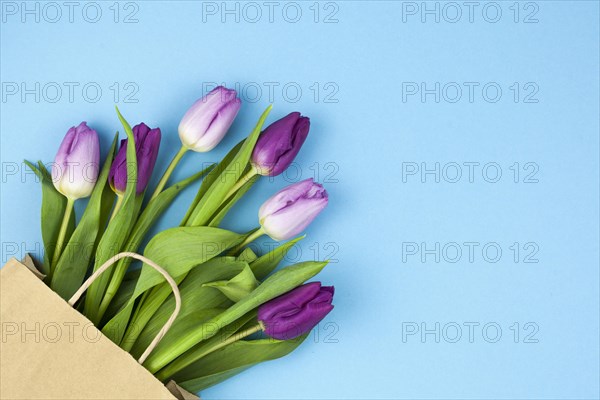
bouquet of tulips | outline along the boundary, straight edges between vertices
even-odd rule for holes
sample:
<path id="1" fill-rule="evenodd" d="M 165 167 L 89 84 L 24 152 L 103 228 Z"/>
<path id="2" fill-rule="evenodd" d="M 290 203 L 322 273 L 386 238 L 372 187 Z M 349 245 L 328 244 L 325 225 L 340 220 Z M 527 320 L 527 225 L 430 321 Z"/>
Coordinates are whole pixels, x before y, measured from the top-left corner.
<path id="1" fill-rule="evenodd" d="M 118 131 L 102 165 L 98 133 L 84 122 L 68 130 L 49 172 L 43 163 L 29 164 L 42 181 L 42 234 L 45 250 L 40 268 L 50 288 L 65 299 L 70 299 L 89 275 L 113 260 L 113 264 L 92 283 L 82 300 L 74 304 L 105 336 L 140 360 L 144 367 L 163 382 L 174 380 L 189 391 L 196 392 L 220 382 L 260 362 L 282 357 L 297 348 L 311 331 L 332 309 L 333 287 L 316 282 L 306 283 L 325 267 L 326 262 L 308 261 L 277 269 L 286 254 L 302 237 L 297 237 L 328 204 L 328 194 L 322 186 L 310 179 L 290 185 L 265 201 L 258 211 L 258 227 L 248 232 L 237 232 L 220 228 L 220 222 L 260 177 L 280 175 L 291 163 L 308 136 L 310 120 L 295 111 L 263 129 L 272 106 L 265 110 L 248 136 L 240 142 L 220 161 L 179 182 L 170 182 L 170 176 L 187 152 L 207 152 L 213 149 L 227 133 L 242 105 L 235 91 L 219 86 L 192 105 L 182 119 L 178 129 L 182 145 L 153 191 L 147 193 L 161 141 L 161 130 L 141 123 L 132 128 L 117 108 L 117 114 L 127 138 L 118 143 Z M 146 237 L 151 228 L 182 190 L 202 180 L 197 195 L 179 222 L 150 238 Z M 179 296 L 174 296 L 170 286 L 148 262 L 137 264 L 128 258 L 114 258 L 121 252 L 139 253 L 164 269 L 179 287 Z M 256 254 L 249 245 L 263 234 L 285 243 L 265 254 Z M 88 196 L 88 202 L 82 215 L 74 217 L 74 202 Z M 176 307 L 179 312 L 169 331 L 161 339 L 159 334 Z M 160 341 L 149 354 L 145 351 L 157 336 Z"/>

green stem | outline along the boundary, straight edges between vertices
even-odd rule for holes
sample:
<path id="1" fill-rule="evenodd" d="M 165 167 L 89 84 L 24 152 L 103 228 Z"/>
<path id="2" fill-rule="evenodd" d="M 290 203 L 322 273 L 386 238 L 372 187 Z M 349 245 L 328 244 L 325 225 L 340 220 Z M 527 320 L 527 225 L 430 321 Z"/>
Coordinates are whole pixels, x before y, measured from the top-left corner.
<path id="1" fill-rule="evenodd" d="M 251 166 L 251 168 L 246 175 L 242 176 L 230 190 L 225 197 L 222 203 L 224 203 L 231 197 L 244 185 L 258 173 L 258 170 L 253 166 Z"/>
<path id="2" fill-rule="evenodd" d="M 142 295 L 126 329 L 120 343 L 120 347 L 125 350 L 129 352 L 135 343 L 140 333 L 142 328 L 139 328 L 138 320 L 142 309 L 148 296 L 153 290 L 151 291 L 147 291 Z M 137 329 L 140 332 L 136 332 Z"/>
<path id="3" fill-rule="evenodd" d="M 171 377 L 192 363 L 203 357 L 251 335 L 264 330 L 264 325 L 260 322 L 255 326 L 233 335 L 224 341 L 216 344 L 199 353 L 192 358 L 188 359 L 184 359 L 181 357 L 174 362 L 163 369 L 156 376 L 159 380 L 163 381 L 166 379 Z M 183 362 L 177 362 L 183 360 Z"/>
<path id="4" fill-rule="evenodd" d="M 126 261 L 120 260 L 117 264 L 116 269 L 113 273 L 113 275 L 100 304 L 98 313 L 99 319 L 102 319 L 112 300 L 116 294 L 121 284 L 126 271 L 126 268 L 118 268 L 124 265 L 126 267 L 129 265 Z"/>
<path id="5" fill-rule="evenodd" d="M 62 250 L 63 245 L 65 240 L 67 230 L 71 217 L 73 211 L 75 199 L 67 198 L 67 202 L 59 234 L 57 241 L 56 246 L 51 263 L 50 274 L 51 275 L 59 260 Z"/>
<path id="6" fill-rule="evenodd" d="M 131 261 L 126 259 L 122 259 L 117 263 L 105 294 L 102 299 L 98 309 L 99 321 L 103 316 L 119 288 L 126 271 L 122 266 L 128 266 Z M 109 223 L 113 220 L 116 215 L 121 208 L 125 197 L 123 194 L 117 194 L 117 200 L 110 218 Z M 131 247 L 126 246 L 126 250 Z"/>
<path id="7" fill-rule="evenodd" d="M 160 194 L 167 182 L 176 167 L 181 160 L 184 155 L 188 150 L 185 146 L 182 146 L 172 160 L 167 169 L 163 175 L 156 188 L 150 200 L 154 199 Z"/>
<path id="8" fill-rule="evenodd" d="M 122 194 L 117 194 L 117 200 L 112 212 L 109 222 L 111 222 L 120 209 L 123 203 L 124 197 Z"/>
<path id="9" fill-rule="evenodd" d="M 139 337 L 146 326 L 161 306 L 171 294 L 172 290 L 170 286 L 166 284 L 160 284 L 145 293 L 131 321 L 121 342 L 121 348 L 129 352 L 133 347 Z M 184 280 L 187 275 L 187 273 L 182 277 L 175 278 L 175 282 L 179 285 Z"/>
<path id="10" fill-rule="evenodd" d="M 241 251 L 244 247 L 252 242 L 261 236 L 265 234 L 265 233 L 262 227 L 261 227 L 247 237 L 244 241 L 229 251 L 228 255 L 234 255 Z"/>

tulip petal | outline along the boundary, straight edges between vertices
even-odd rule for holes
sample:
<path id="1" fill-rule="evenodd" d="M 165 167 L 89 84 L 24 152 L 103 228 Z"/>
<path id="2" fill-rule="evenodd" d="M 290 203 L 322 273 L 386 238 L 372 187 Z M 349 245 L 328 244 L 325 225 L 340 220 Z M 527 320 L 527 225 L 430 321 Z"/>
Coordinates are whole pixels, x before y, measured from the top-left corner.
<path id="1" fill-rule="evenodd" d="M 261 207 L 259 211 L 259 221 L 265 233 L 275 240 L 283 240 L 288 239 L 302 232 L 328 204 L 328 196 L 326 191 L 320 184 L 316 183 L 311 179 L 307 179 L 290 186 L 277 193 L 265 202 Z"/>
<path id="2" fill-rule="evenodd" d="M 292 112 L 283 118 L 275 122 L 265 129 L 262 133 L 253 152 L 252 159 L 252 163 L 261 175 L 272 176 L 280 175 L 291 163 L 298 153 L 304 142 L 308 134 L 310 126 L 310 120 L 306 117 L 302 117 L 299 112 Z"/>
<path id="3" fill-rule="evenodd" d="M 194 150 L 202 152 L 206 152 L 211 150 L 219 144 L 233 123 L 241 107 L 241 99 L 234 99 L 234 100 L 224 105 L 216 114 L 214 118 L 211 122 L 205 133 L 198 141 L 193 144 Z"/>
<path id="4" fill-rule="evenodd" d="M 140 124 L 144 127 L 139 128 L 137 137 L 135 137 L 136 143 L 136 153 L 138 164 L 138 180 L 136 188 L 136 193 L 139 195 L 145 191 L 152 174 L 157 159 L 161 138 L 161 133 L 160 128 L 151 129 L 144 124 Z M 134 134 L 136 131 L 136 127 L 134 127 Z"/>
<path id="5" fill-rule="evenodd" d="M 268 307 L 264 306 L 259 309 L 258 315 L 258 319 L 264 321 L 270 319 L 283 312 L 288 308 L 290 303 L 291 303 L 299 307 L 304 304 L 304 301 L 309 301 L 304 299 L 309 299 L 317 295 L 321 287 L 321 282 L 313 282 L 298 287 L 289 292 L 270 301 Z"/>
<path id="6" fill-rule="evenodd" d="M 134 137 L 136 148 L 136 154 L 138 170 L 136 189 L 136 194 L 139 195 L 144 192 L 152 174 L 158 154 L 161 137 L 161 132 L 159 128 L 152 129 L 142 122 L 133 128 Z M 113 190 L 117 193 L 121 194 L 125 192 L 128 180 L 127 165 L 126 157 L 128 139 L 121 140 L 121 146 L 117 155 L 111 167 L 109 175 L 109 182 Z"/>
<path id="7" fill-rule="evenodd" d="M 292 339 L 308 332 L 322 320 L 334 307 L 331 303 L 333 298 L 334 287 L 321 287 L 321 282 L 313 282 L 296 288 L 289 292 L 262 305 L 258 311 L 258 319 L 265 327 L 264 332 L 275 339 L 286 340 Z"/>
<path id="8" fill-rule="evenodd" d="M 192 150 L 202 152 L 207 151 L 215 147 L 222 139 L 233 122 L 240 108 L 241 102 L 237 97 L 237 91 L 219 86 L 197 101 L 193 104 L 183 117 L 178 128 L 180 138 L 184 146 Z"/>
<path id="9" fill-rule="evenodd" d="M 281 152 L 273 169 L 270 175 L 275 176 L 281 174 L 293 161 L 299 152 L 308 135 L 310 127 L 310 120 L 306 117 L 301 117 L 295 125 L 290 139 L 290 143 L 285 150 Z"/>
<path id="10" fill-rule="evenodd" d="M 86 122 L 82 122 L 79 126 L 70 128 L 62 142 L 56 157 L 53 167 L 53 181 L 56 189 L 64 195 L 72 199 L 87 197 L 91 194 L 98 177 L 100 157 L 99 150 L 99 141 L 96 131 L 88 127 Z"/>
<path id="11" fill-rule="evenodd" d="M 327 199 L 313 199 L 309 200 L 300 200 L 296 202 L 294 207 L 287 207 L 263 219 L 261 223 L 264 230 L 269 236 L 276 240 L 280 241 L 288 239 L 301 233 L 316 217 L 327 205 Z"/>
<path id="12" fill-rule="evenodd" d="M 314 184 L 313 178 L 309 178 L 289 186 L 281 190 L 264 202 L 259 211 L 259 221 L 293 203 L 305 193 L 307 193 Z"/>
<path id="13" fill-rule="evenodd" d="M 289 114 L 285 117 L 275 122 L 265 129 L 261 135 L 254 150 L 252 158 L 255 164 L 272 171 L 275 166 L 280 156 L 291 149 L 292 143 L 291 133 L 295 124 L 300 116 L 300 112 L 294 112 Z"/>

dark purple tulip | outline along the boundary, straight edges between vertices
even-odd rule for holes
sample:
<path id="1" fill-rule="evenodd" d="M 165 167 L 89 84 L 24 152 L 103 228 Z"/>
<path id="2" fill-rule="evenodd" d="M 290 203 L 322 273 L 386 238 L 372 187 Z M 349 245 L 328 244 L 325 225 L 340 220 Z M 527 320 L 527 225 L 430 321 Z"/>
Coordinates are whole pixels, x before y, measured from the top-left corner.
<path id="1" fill-rule="evenodd" d="M 152 174 L 159 151 L 161 136 L 160 128 L 151 129 L 145 123 L 141 123 L 133 128 L 133 132 L 135 141 L 138 170 L 138 177 L 136 191 L 138 195 L 144 192 Z M 109 181 L 111 186 L 115 192 L 121 194 L 125 192 L 128 178 L 127 171 L 127 163 L 126 156 L 128 139 L 121 140 L 121 146 L 117 155 L 114 160 L 109 173 Z"/>
<path id="2" fill-rule="evenodd" d="M 301 286 L 260 306 L 258 310 L 258 320 L 264 325 L 264 331 L 268 336 L 280 340 L 289 340 L 300 336 L 308 332 L 320 322 L 334 307 L 332 303 L 334 292 L 334 286 L 325 287 L 319 282 L 313 282 Z"/>
<path id="3" fill-rule="evenodd" d="M 268 126 L 261 134 L 257 142 L 252 155 L 251 162 L 257 170 L 260 175 L 267 176 L 276 176 L 282 173 L 293 161 L 305 141 L 310 129 L 310 121 L 308 117 L 304 117 L 298 112 L 294 112 Z"/>

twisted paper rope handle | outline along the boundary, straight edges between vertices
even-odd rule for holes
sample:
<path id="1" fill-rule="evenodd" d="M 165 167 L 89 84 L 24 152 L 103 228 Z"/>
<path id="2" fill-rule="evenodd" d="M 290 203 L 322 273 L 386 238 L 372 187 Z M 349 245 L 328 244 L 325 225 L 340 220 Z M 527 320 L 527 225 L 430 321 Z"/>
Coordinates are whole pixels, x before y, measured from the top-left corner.
<path id="1" fill-rule="evenodd" d="M 119 260 L 126 257 L 132 257 L 147 264 L 158 272 L 164 277 L 171 287 L 175 298 L 175 308 L 171 316 L 139 359 L 137 363 L 142 364 L 166 334 L 173 324 L 179 313 L 181 308 L 181 296 L 177 284 L 171 276 L 166 271 L 151 260 L 139 254 L 131 252 L 123 252 L 116 255 L 104 263 L 88 278 L 71 298 L 68 302 L 72 307 L 80 298 L 83 294 L 96 279 L 112 265 Z"/>

